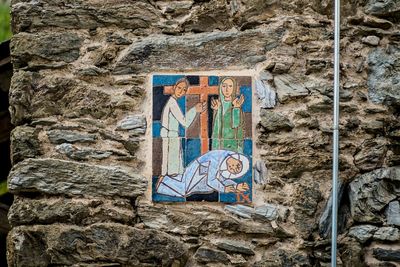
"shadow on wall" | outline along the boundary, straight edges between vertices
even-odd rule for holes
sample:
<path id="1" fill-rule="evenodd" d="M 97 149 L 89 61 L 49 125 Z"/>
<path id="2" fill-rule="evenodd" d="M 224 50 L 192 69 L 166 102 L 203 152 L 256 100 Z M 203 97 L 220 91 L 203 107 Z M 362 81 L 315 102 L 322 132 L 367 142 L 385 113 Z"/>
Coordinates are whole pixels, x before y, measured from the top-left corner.
<path id="1" fill-rule="evenodd" d="M 13 199 L 13 195 L 7 192 L 7 184 L 6 182 L 8 174 L 11 168 L 10 153 L 10 135 L 12 128 L 9 111 L 8 110 L 8 94 L 12 73 L 12 66 L 10 58 L 9 41 L 7 41 L 0 44 L 0 163 L 2 167 L 0 169 L 0 266 L 7 266 L 6 257 L 6 237 L 10 228 L 8 223 L 7 216 L 9 207 L 12 203 Z"/>

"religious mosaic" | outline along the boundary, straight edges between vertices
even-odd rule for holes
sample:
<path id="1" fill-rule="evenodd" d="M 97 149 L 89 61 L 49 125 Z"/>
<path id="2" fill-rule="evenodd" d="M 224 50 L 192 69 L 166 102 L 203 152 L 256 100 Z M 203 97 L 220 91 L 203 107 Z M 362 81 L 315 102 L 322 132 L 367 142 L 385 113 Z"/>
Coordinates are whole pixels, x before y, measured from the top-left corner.
<path id="1" fill-rule="evenodd" d="M 245 76 L 196 76 L 174 75 L 153 75 L 153 116 L 152 127 L 153 133 L 152 174 L 152 197 L 154 202 L 172 202 L 201 201 L 235 203 L 247 203 L 252 201 L 252 78 Z"/>

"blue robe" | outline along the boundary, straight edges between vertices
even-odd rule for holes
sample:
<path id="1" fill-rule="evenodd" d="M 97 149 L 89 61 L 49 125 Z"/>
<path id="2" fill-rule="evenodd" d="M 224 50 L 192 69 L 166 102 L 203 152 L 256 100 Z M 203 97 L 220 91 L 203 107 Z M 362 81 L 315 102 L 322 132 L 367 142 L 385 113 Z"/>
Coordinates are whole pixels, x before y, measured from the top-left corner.
<path id="1" fill-rule="evenodd" d="M 193 194 L 204 194 L 211 193 L 215 191 L 220 192 L 225 192 L 225 188 L 228 186 L 235 186 L 238 184 L 233 180 L 244 175 L 249 170 L 248 162 L 243 167 L 241 173 L 236 175 L 230 174 L 226 169 L 226 159 L 233 155 L 238 155 L 238 153 L 236 152 L 224 150 L 213 150 L 199 157 L 189 164 L 182 175 L 171 176 L 165 176 L 156 189 L 157 193 L 170 196 L 182 197 L 186 197 Z M 242 157 L 246 157 L 244 155 L 240 154 Z"/>

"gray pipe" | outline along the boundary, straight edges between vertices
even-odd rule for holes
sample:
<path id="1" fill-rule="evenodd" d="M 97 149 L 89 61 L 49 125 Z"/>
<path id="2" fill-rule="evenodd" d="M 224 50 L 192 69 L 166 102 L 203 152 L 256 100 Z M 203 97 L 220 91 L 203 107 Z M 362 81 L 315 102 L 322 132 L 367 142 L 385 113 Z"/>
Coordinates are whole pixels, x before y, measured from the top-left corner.
<path id="1" fill-rule="evenodd" d="M 340 0 L 335 0 L 335 13 L 334 36 L 334 107 L 333 130 L 333 155 L 332 178 L 332 223 L 331 246 L 331 266 L 336 267 L 337 259 L 337 225 L 338 203 L 338 176 L 339 146 L 339 101 L 340 79 Z"/>

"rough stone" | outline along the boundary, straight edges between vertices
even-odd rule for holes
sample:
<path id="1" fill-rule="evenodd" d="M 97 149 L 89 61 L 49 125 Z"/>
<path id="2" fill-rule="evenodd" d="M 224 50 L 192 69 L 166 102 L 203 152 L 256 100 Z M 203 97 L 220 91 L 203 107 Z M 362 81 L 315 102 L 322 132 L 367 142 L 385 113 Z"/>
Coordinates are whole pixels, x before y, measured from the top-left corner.
<path id="1" fill-rule="evenodd" d="M 360 243 L 353 238 L 346 237 L 341 240 L 340 241 L 338 249 L 340 254 L 340 257 L 343 263 L 343 266 L 346 267 L 356 266 L 359 267 L 363 266 L 363 258 L 364 256 L 363 249 Z"/>
<path id="2" fill-rule="evenodd" d="M 309 91 L 305 88 L 303 84 L 302 84 L 293 77 L 289 75 L 285 74 L 286 75 L 278 75 L 274 76 L 274 83 L 276 88 L 276 92 L 280 103 L 285 103 L 293 99 L 306 96 L 309 94 Z"/>
<path id="3" fill-rule="evenodd" d="M 390 202 L 385 212 L 386 216 L 387 224 L 392 225 L 400 226 L 400 206 L 399 201 L 393 201 L 391 202 Z"/>
<path id="4" fill-rule="evenodd" d="M 374 248 L 373 251 L 373 256 L 379 260 L 384 261 L 391 261 L 400 262 L 400 250 L 396 249 L 390 249 L 378 248 Z"/>
<path id="5" fill-rule="evenodd" d="M 224 209 L 234 214 L 244 218 L 251 218 L 252 214 L 254 213 L 254 209 L 251 207 L 243 205 L 226 205 Z"/>
<path id="6" fill-rule="evenodd" d="M 88 196 L 99 197 L 99 196 L 110 197 L 120 196 L 123 197 L 136 197 L 143 194 L 147 187 L 147 183 L 145 178 L 137 174 L 131 174 L 117 167 L 110 167 L 52 159 L 27 159 L 14 166 L 9 175 L 8 180 L 8 186 L 10 191 L 17 194 L 27 192 L 38 192 L 51 195 Z"/>
<path id="7" fill-rule="evenodd" d="M 56 151 L 62 154 L 64 154 L 69 158 L 76 160 L 80 160 L 97 159 L 99 160 L 108 158 L 114 153 L 111 151 L 106 151 L 89 148 L 79 148 L 71 144 L 67 143 L 63 143 L 55 147 Z"/>
<path id="8" fill-rule="evenodd" d="M 107 42 L 113 42 L 117 44 L 118 45 L 128 45 L 132 43 L 132 41 L 125 37 L 117 33 L 110 33 L 107 37 Z"/>
<path id="9" fill-rule="evenodd" d="M 294 63 L 290 60 L 282 60 L 280 61 L 275 63 L 273 68 L 272 71 L 275 74 L 281 74 L 288 73 L 293 64 Z"/>
<path id="10" fill-rule="evenodd" d="M 260 237 L 291 237 L 294 235 L 277 225 L 274 228 L 269 222 L 257 222 L 250 220 L 242 220 L 223 211 L 211 206 L 202 206 L 190 205 L 180 206 L 158 205 L 152 205 L 142 201 L 138 206 L 138 215 L 145 226 L 149 228 L 181 235 L 187 235 L 202 236 L 216 233 L 219 235 L 237 233 L 252 235 L 256 234 Z M 185 218 L 185 220 L 181 220 L 178 218 Z M 178 219 L 180 223 L 176 223 Z"/>
<path id="11" fill-rule="evenodd" d="M 278 211 L 276 206 L 270 205 L 267 204 L 260 207 L 256 207 L 255 211 L 255 215 L 272 221 L 272 220 L 276 220 L 278 217 Z"/>
<path id="12" fill-rule="evenodd" d="M 386 49 L 378 48 L 372 50 L 368 56 L 368 64 L 369 68 L 368 73 L 368 87 L 369 99 L 374 103 L 382 103 L 389 106 L 400 106 L 400 82 L 396 74 L 400 72 L 400 48 L 392 45 Z"/>
<path id="13" fill-rule="evenodd" d="M 371 120 L 371 121 L 364 122 L 361 126 L 363 130 L 367 133 L 378 135 L 381 135 L 384 131 L 384 122 L 380 121 L 375 121 Z"/>
<path id="14" fill-rule="evenodd" d="M 374 28 L 385 29 L 385 30 L 390 29 L 393 25 L 390 21 L 373 16 L 371 16 L 364 14 L 357 14 L 356 16 L 352 17 L 349 18 L 349 23 L 352 24 L 357 25 L 361 25 Z"/>
<path id="15" fill-rule="evenodd" d="M 376 138 L 370 139 L 365 140 L 357 150 L 354 156 L 354 163 L 356 167 L 363 171 L 370 171 L 374 169 L 379 168 L 383 166 L 383 162 L 387 152 L 387 142 L 385 138 Z"/>
<path id="16" fill-rule="evenodd" d="M 293 195 L 293 202 L 292 204 L 294 208 L 294 218 L 296 221 L 296 226 L 300 233 L 299 233 L 303 238 L 307 238 L 315 228 L 317 228 L 315 216 L 315 213 L 318 207 L 318 203 L 320 202 L 322 198 L 320 189 L 318 184 L 314 183 L 313 184 L 301 185 L 297 187 Z"/>
<path id="17" fill-rule="evenodd" d="M 350 228 L 348 235 L 353 237 L 357 239 L 359 242 L 364 243 L 374 236 L 374 234 L 378 229 L 378 227 L 371 225 L 360 225 Z"/>
<path id="18" fill-rule="evenodd" d="M 51 143 L 55 144 L 70 143 L 95 143 L 97 138 L 98 137 L 94 134 L 89 134 L 71 131 L 63 130 L 51 130 L 47 132 L 48 137 Z"/>
<path id="19" fill-rule="evenodd" d="M 141 140 L 137 138 L 129 138 L 126 140 L 122 140 L 121 142 L 126 150 L 132 155 L 134 156 L 139 148 Z"/>
<path id="20" fill-rule="evenodd" d="M 397 197 L 397 195 L 400 189 L 397 184 L 400 177 L 400 169 L 397 167 L 391 167 L 389 168 L 382 168 L 357 176 L 349 185 L 349 191 L 350 209 L 353 219 L 358 222 L 382 222 L 382 218 L 378 215 L 386 205 Z"/>
<path id="21" fill-rule="evenodd" d="M 51 225 L 21 226 L 13 228 L 8 239 L 8 247 L 12 248 L 11 252 L 8 256 L 8 260 L 11 266 L 38 266 L 61 265 L 71 266 L 83 262 L 95 262 L 116 263 L 127 266 L 170 266 L 174 261 L 184 265 L 187 257 L 187 247 L 179 240 L 167 234 L 151 230 L 145 230 L 120 224 L 110 223 L 105 224 L 99 223 L 84 227 L 55 224 Z"/>
<path id="22" fill-rule="evenodd" d="M 140 115 L 128 115 L 120 121 L 118 122 L 117 126 L 117 130 L 131 130 L 140 128 L 144 133 L 146 129 L 146 120 L 144 116 Z"/>
<path id="23" fill-rule="evenodd" d="M 94 29 L 108 25 L 113 25 L 120 28 L 133 29 L 149 28 L 151 26 L 157 24 L 160 18 L 160 12 L 151 4 L 144 2 L 131 3 L 121 0 L 110 3 L 102 3 L 95 1 L 69 1 L 64 5 L 60 5 L 55 1 L 45 1 L 37 2 L 21 1 L 14 5 L 12 10 L 13 16 L 13 26 L 16 31 L 34 31 L 48 27 L 56 27 L 68 29 Z"/>
<path id="24" fill-rule="evenodd" d="M 268 267 L 291 266 L 300 266 L 302 267 L 311 266 L 310 260 L 308 255 L 302 252 L 296 252 L 291 250 L 287 250 L 279 248 L 279 249 L 265 253 L 260 260 L 256 261 L 253 266 L 258 267 Z"/>
<path id="25" fill-rule="evenodd" d="M 245 266 L 247 262 L 247 260 L 240 254 L 229 254 L 228 257 L 229 261 L 235 266 Z"/>
<path id="26" fill-rule="evenodd" d="M 64 75 L 40 75 L 36 72 L 31 72 L 19 71 L 17 76 L 13 78 L 10 102 L 12 119 L 13 123 L 21 124 L 35 120 L 53 116 L 61 116 L 71 118 L 91 117 L 97 119 L 101 119 L 112 114 L 118 110 L 126 110 L 131 109 L 135 102 L 126 96 L 129 102 L 124 101 L 123 104 L 118 104 L 108 91 L 102 90 L 104 88 L 98 87 L 103 85 L 89 85 L 77 79 Z"/>
<path id="27" fill-rule="evenodd" d="M 214 262 L 226 263 L 230 261 L 226 252 L 214 249 L 207 247 L 200 247 L 196 252 L 194 256 L 195 259 L 200 262 L 205 263 L 216 263 Z"/>
<path id="28" fill-rule="evenodd" d="M 308 131 L 307 135 L 298 131 L 294 130 L 290 132 L 279 131 L 281 132 L 261 134 L 260 143 L 265 151 L 261 158 L 268 164 L 269 174 L 270 177 L 278 177 L 283 178 L 289 181 L 300 177 L 305 173 L 330 169 L 331 163 L 331 155 L 324 149 L 330 145 L 330 141 L 328 136 L 320 132 Z"/>
<path id="29" fill-rule="evenodd" d="M 206 32 L 211 31 L 216 29 L 223 30 L 227 30 L 231 28 L 233 24 L 229 16 L 227 16 L 226 4 L 220 1 L 210 1 L 210 3 L 205 3 L 198 9 L 194 12 L 190 12 L 190 17 L 181 25 L 185 31 L 198 32 Z"/>
<path id="30" fill-rule="evenodd" d="M 328 67 L 332 67 L 333 65 L 331 60 L 316 58 L 310 58 L 312 59 L 307 59 L 306 64 L 306 70 L 305 74 L 308 75 L 312 73 L 317 73 L 321 71 L 326 69 Z"/>
<path id="31" fill-rule="evenodd" d="M 380 38 L 376 36 L 368 36 L 363 38 L 362 37 L 362 42 L 369 45 L 374 46 L 378 46 L 380 41 Z"/>
<path id="32" fill-rule="evenodd" d="M 283 114 L 268 110 L 262 110 L 261 113 L 261 119 L 260 123 L 263 128 L 268 132 L 289 131 L 293 129 L 294 128 L 294 124 L 284 115 Z"/>
<path id="33" fill-rule="evenodd" d="M 398 241 L 400 238 L 400 236 L 399 229 L 392 227 L 380 227 L 375 233 L 373 237 L 374 239 L 382 241 Z"/>
<path id="34" fill-rule="evenodd" d="M 260 160 L 257 160 L 255 163 L 253 168 L 254 172 L 253 171 L 254 177 L 254 183 L 262 185 L 268 183 L 268 172 L 267 167 L 266 167 L 264 162 Z"/>
<path id="35" fill-rule="evenodd" d="M 271 87 L 268 82 L 263 80 L 259 79 L 255 80 L 255 85 L 257 92 L 258 97 L 261 101 L 261 108 L 271 108 L 275 107 L 276 103 L 276 93 Z"/>
<path id="36" fill-rule="evenodd" d="M 60 222 L 71 224 L 84 225 L 88 225 L 100 222 L 115 222 L 127 224 L 133 224 L 135 221 L 135 212 L 128 200 L 119 199 L 108 200 L 96 198 L 84 199 L 86 198 L 48 198 L 30 199 L 16 196 L 8 214 L 9 223 L 14 226 L 20 225 L 43 224 L 50 224 Z"/>
<path id="37" fill-rule="evenodd" d="M 257 220 L 270 221 L 279 220 L 285 220 L 289 213 L 289 209 L 284 206 L 266 203 L 260 206 L 256 206 L 255 208 L 238 204 L 236 205 L 226 205 L 224 209 L 240 217 L 245 218 L 252 218 Z"/>
<path id="38" fill-rule="evenodd" d="M 279 40 L 282 30 L 278 29 L 267 30 L 265 29 L 258 29 L 239 32 L 235 30 L 231 30 L 223 32 L 202 33 L 181 37 L 156 35 L 143 38 L 132 43 L 126 50 L 122 51 L 117 60 L 114 71 L 115 74 L 121 74 L 138 73 L 173 69 L 186 70 L 190 70 L 195 69 L 199 70 L 220 69 L 235 65 L 242 68 L 248 67 L 253 64 L 246 63 L 246 58 L 258 55 L 264 55 L 266 46 L 271 43 L 275 43 Z M 253 43 L 250 47 L 246 44 Z"/>
<path id="39" fill-rule="evenodd" d="M 97 67 L 95 66 L 86 66 L 79 69 L 75 71 L 78 76 L 99 76 L 99 75 L 107 73 L 108 71 Z"/>
<path id="40" fill-rule="evenodd" d="M 218 248 L 225 251 L 229 253 L 238 253 L 246 255 L 251 255 L 249 256 L 255 255 L 254 251 L 252 246 L 246 242 L 235 240 L 224 239 L 222 240 L 218 240 L 214 243 Z"/>
<path id="41" fill-rule="evenodd" d="M 64 32 L 62 33 L 39 33 L 35 34 L 23 33 L 19 33 L 13 36 L 11 45 L 11 49 L 14 60 L 14 66 L 18 67 L 22 67 L 31 63 L 31 61 L 41 59 L 66 62 L 69 63 L 74 61 L 79 57 L 80 53 L 79 49 L 80 49 L 82 42 L 82 38 L 77 35 L 77 34 L 69 32 Z"/>
<path id="42" fill-rule="evenodd" d="M 399 15 L 400 11 L 400 4 L 398 1 L 394 0 L 376 1 L 378 0 L 369 0 L 366 5 L 365 8 L 366 13 L 369 14 L 384 17 L 388 17 L 390 18 L 391 16 L 395 17 Z"/>
<path id="43" fill-rule="evenodd" d="M 15 125 L 19 125 L 25 122 L 30 119 L 31 105 L 31 100 L 33 93 L 33 82 L 35 74 L 28 72 L 23 71 L 15 71 L 12 78 L 10 90 L 9 95 L 9 109 L 11 117 L 11 123 Z"/>
<path id="44" fill-rule="evenodd" d="M 220 233 L 230 232 L 234 229 L 240 228 L 240 221 L 232 216 L 227 215 L 222 211 L 214 209 L 209 209 L 203 206 L 188 206 L 185 208 L 177 206 L 153 205 L 144 201 L 139 203 L 138 208 L 138 215 L 145 226 L 149 228 L 167 232 L 170 233 L 175 233 L 183 235 L 195 235 L 195 236 L 208 234 L 217 232 Z M 185 220 L 180 220 L 178 225 L 173 224 L 179 218 L 185 218 Z M 232 227 L 232 230 L 223 226 L 228 225 Z M 186 212 L 190 209 L 190 213 Z"/>
<path id="45" fill-rule="evenodd" d="M 27 126 L 20 126 L 13 129 L 10 139 L 11 139 L 11 155 L 12 163 L 15 164 L 27 158 L 33 158 L 38 156 L 42 154 L 40 144 L 40 142 L 38 138 L 39 130 L 35 128 Z"/>

